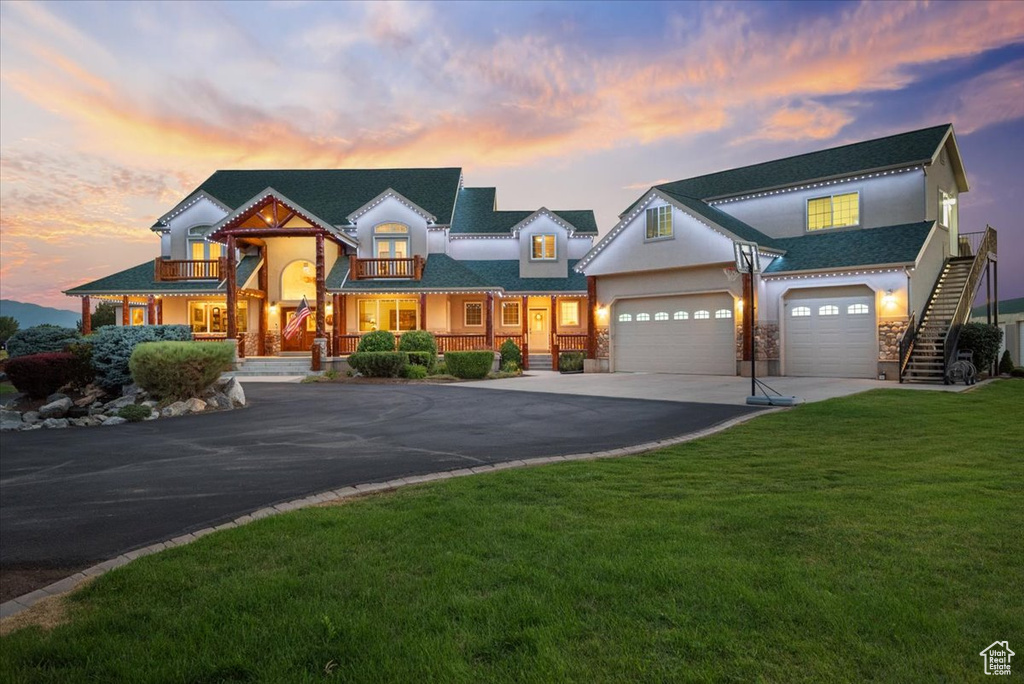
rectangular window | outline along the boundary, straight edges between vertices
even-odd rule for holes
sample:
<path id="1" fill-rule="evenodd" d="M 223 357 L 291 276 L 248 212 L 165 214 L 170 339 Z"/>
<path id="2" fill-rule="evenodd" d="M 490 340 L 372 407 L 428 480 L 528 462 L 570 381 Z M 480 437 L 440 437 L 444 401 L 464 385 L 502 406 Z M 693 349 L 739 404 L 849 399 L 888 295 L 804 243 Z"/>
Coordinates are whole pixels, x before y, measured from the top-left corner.
<path id="1" fill-rule="evenodd" d="M 191 260 L 199 261 L 204 260 L 218 260 L 222 255 L 223 246 L 219 243 L 202 241 L 203 240 L 192 240 L 190 243 L 190 256 Z"/>
<path id="2" fill-rule="evenodd" d="M 859 192 L 843 194 L 811 199 L 807 200 L 807 231 L 813 231 L 834 228 L 847 227 L 859 225 Z"/>
<path id="3" fill-rule="evenodd" d="M 227 332 L 227 312 L 226 305 L 221 302 L 189 302 L 189 320 L 193 332 L 204 334 L 222 334 Z M 238 332 L 247 332 L 248 312 L 247 301 L 239 300 L 236 306 L 236 325 Z"/>
<path id="4" fill-rule="evenodd" d="M 416 330 L 418 325 L 418 301 L 414 299 L 390 299 L 368 300 L 364 299 L 358 301 L 359 323 L 359 332 L 366 332 L 381 330 L 387 330 L 393 332 Z"/>
<path id="5" fill-rule="evenodd" d="M 501 305 L 502 321 L 502 325 L 508 327 L 521 326 L 520 309 L 520 303 L 517 301 L 503 301 Z"/>
<path id="6" fill-rule="evenodd" d="M 566 326 L 579 326 L 579 301 L 564 301 L 560 303 L 560 324 Z"/>
<path id="7" fill-rule="evenodd" d="M 464 310 L 464 322 L 467 327 L 479 327 L 483 325 L 483 304 L 480 302 L 466 302 Z"/>
<path id="8" fill-rule="evenodd" d="M 948 228 L 952 227 L 954 208 L 956 204 L 956 199 L 944 191 L 940 190 L 940 224 L 944 227 Z"/>
<path id="9" fill-rule="evenodd" d="M 130 308 L 130 326 L 141 326 L 146 324 L 145 318 L 146 316 L 146 307 L 132 306 Z"/>
<path id="10" fill-rule="evenodd" d="M 556 235 L 536 235 L 532 237 L 532 247 L 531 258 L 534 260 L 556 260 Z"/>
<path id="11" fill-rule="evenodd" d="M 664 206 L 648 209 L 646 212 L 646 239 L 649 240 L 665 238 L 669 238 L 673 236 L 672 212 L 672 206 Z"/>

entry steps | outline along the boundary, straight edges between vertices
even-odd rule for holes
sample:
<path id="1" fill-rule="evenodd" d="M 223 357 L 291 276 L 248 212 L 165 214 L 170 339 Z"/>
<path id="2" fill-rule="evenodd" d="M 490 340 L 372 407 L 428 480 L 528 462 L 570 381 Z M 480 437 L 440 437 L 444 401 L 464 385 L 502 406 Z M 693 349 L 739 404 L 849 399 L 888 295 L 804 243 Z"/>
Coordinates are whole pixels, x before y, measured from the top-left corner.
<path id="1" fill-rule="evenodd" d="M 311 357 L 308 353 L 301 356 L 251 357 L 236 360 L 236 369 L 225 373 L 225 376 L 245 377 L 262 376 L 296 376 L 317 375 L 321 373 L 310 371 Z"/>

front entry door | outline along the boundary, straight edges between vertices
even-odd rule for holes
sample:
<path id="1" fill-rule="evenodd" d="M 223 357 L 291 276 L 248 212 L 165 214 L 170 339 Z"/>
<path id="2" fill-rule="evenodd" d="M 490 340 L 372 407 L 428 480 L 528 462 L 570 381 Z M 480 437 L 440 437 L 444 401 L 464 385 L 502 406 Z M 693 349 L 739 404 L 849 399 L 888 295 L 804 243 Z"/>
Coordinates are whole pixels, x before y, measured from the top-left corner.
<path id="1" fill-rule="evenodd" d="M 314 308 L 311 315 L 305 319 L 305 323 L 301 330 L 296 333 L 289 339 L 284 339 L 284 331 L 288 324 L 294 317 L 297 307 L 282 307 L 281 327 L 282 337 L 282 351 L 310 352 L 315 338 L 316 322 L 316 313 Z"/>
<path id="2" fill-rule="evenodd" d="M 529 309 L 529 316 L 530 323 L 529 334 L 529 348 L 531 352 L 549 351 L 550 347 L 549 322 L 549 312 L 545 309 Z"/>

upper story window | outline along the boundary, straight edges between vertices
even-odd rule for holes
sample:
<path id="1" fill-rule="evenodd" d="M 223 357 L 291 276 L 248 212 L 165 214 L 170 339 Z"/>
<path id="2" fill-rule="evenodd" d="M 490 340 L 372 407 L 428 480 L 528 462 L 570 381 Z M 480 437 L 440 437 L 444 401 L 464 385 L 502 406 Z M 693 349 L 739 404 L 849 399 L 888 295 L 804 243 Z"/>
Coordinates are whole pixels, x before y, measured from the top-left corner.
<path id="1" fill-rule="evenodd" d="M 188 251 L 189 259 L 196 261 L 207 260 L 216 260 L 225 254 L 222 244 L 214 242 L 207 242 L 203 236 L 210 226 L 197 226 L 189 229 L 188 246 Z"/>
<path id="2" fill-rule="evenodd" d="M 556 236 L 552 234 L 545 234 L 543 235 L 536 235 L 532 236 L 531 258 L 534 260 L 556 260 Z"/>
<path id="3" fill-rule="evenodd" d="M 666 238 L 673 237 L 672 206 L 663 206 L 661 207 L 651 208 L 646 210 L 646 231 L 645 236 L 647 240 Z"/>
<path id="4" fill-rule="evenodd" d="M 379 224 L 374 227 L 374 254 L 375 258 L 396 259 L 409 258 L 409 227 L 404 224 L 391 222 Z"/>
<path id="5" fill-rule="evenodd" d="M 957 202 L 956 198 L 944 191 L 940 190 L 940 224 L 944 227 L 948 228 L 952 227 L 955 208 Z"/>
<path id="6" fill-rule="evenodd" d="M 834 228 L 847 227 L 859 225 L 859 192 L 849 193 L 810 199 L 807 202 L 807 231 L 813 231 Z"/>

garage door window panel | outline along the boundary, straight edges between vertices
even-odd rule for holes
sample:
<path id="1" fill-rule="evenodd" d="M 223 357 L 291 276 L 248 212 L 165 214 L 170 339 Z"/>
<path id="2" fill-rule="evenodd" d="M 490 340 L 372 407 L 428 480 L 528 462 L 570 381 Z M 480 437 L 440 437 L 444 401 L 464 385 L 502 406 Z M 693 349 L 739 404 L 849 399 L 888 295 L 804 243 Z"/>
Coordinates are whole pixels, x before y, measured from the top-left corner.
<path id="1" fill-rule="evenodd" d="M 853 304 L 848 306 L 847 313 L 851 315 L 861 315 L 869 313 L 869 307 L 865 304 Z"/>
<path id="2" fill-rule="evenodd" d="M 689 313 L 685 311 L 676 311 L 673 316 L 673 320 L 689 320 Z"/>
<path id="3" fill-rule="evenodd" d="M 710 312 L 707 310 L 699 310 L 694 313 L 693 319 L 698 320 L 706 320 L 710 319 Z"/>
<path id="4" fill-rule="evenodd" d="M 631 314 L 623 313 L 618 316 L 618 321 L 621 322 L 632 322 L 632 316 Z"/>
<path id="5" fill-rule="evenodd" d="M 811 314 L 811 308 L 804 306 L 799 306 L 792 309 L 791 316 L 794 317 L 809 317 Z"/>
<path id="6" fill-rule="evenodd" d="M 641 313 L 637 314 L 636 318 L 637 322 L 650 321 L 650 314 L 648 313 Z"/>
<path id="7" fill-rule="evenodd" d="M 653 318 L 657 321 L 665 321 L 669 320 L 669 314 L 666 312 L 657 312 Z"/>
<path id="8" fill-rule="evenodd" d="M 839 314 L 839 308 L 834 305 L 824 305 L 819 308 L 818 314 L 821 316 L 835 316 Z"/>
<path id="9" fill-rule="evenodd" d="M 715 311 L 715 319 L 732 319 L 732 311 L 728 309 L 720 309 Z"/>

